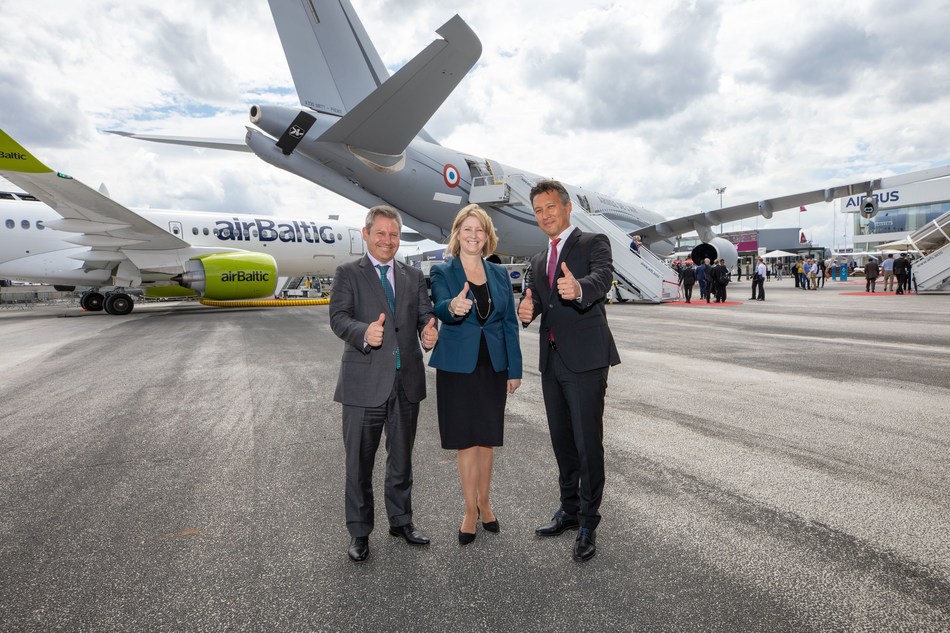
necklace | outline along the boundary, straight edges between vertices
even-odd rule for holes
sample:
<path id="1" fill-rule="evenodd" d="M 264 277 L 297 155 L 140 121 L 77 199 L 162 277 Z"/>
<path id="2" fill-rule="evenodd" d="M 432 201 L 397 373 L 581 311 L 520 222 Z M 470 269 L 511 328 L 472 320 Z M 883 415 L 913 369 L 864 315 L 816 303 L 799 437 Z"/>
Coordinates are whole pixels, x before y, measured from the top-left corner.
<path id="1" fill-rule="evenodd" d="M 484 315 L 479 308 L 479 304 L 476 293 L 472 291 L 472 295 L 474 302 L 477 315 L 480 321 L 485 321 L 491 312 L 492 306 L 492 301 L 489 288 L 487 282 L 484 284 L 485 290 L 488 295 L 487 308 Z"/>

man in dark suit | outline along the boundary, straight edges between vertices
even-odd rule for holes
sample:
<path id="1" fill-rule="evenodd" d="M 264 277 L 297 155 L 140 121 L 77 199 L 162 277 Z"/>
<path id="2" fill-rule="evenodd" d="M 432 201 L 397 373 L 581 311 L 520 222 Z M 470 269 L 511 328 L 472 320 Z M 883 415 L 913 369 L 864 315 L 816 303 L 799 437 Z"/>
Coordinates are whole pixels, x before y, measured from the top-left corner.
<path id="1" fill-rule="evenodd" d="M 530 198 L 539 227 L 549 238 L 549 247 L 532 258 L 525 282 L 525 293 L 518 310 L 519 319 L 526 326 L 540 314 L 540 367 L 544 402 L 552 443 L 559 470 L 560 506 L 550 522 L 535 529 L 538 536 L 556 536 L 568 529 L 580 528 L 572 551 L 576 560 L 586 561 L 595 554 L 595 531 L 600 521 L 599 509 L 604 487 L 603 409 L 609 367 L 621 361 L 606 320 L 605 297 L 613 278 L 612 254 L 609 239 L 603 234 L 585 234 L 571 224 L 572 207 L 568 191 L 557 181 L 541 181 L 532 188 Z"/>
<path id="2" fill-rule="evenodd" d="M 342 403 L 343 435 L 346 458 L 345 511 L 347 527 L 352 539 L 347 553 L 353 561 L 364 561 L 369 553 L 368 537 L 374 526 L 374 505 L 372 475 L 376 452 L 384 427 L 387 435 L 386 448 L 385 498 L 390 534 L 404 538 L 409 544 L 426 545 L 430 540 L 413 525 L 411 504 L 412 470 L 411 460 L 420 402 L 426 395 L 423 350 L 433 349 L 438 337 L 429 294 L 421 271 L 395 261 L 402 226 L 400 214 L 388 205 L 370 208 L 362 233 L 369 254 L 359 260 L 338 267 L 334 279 L 329 309 L 331 330 L 345 342 L 334 400 Z"/>

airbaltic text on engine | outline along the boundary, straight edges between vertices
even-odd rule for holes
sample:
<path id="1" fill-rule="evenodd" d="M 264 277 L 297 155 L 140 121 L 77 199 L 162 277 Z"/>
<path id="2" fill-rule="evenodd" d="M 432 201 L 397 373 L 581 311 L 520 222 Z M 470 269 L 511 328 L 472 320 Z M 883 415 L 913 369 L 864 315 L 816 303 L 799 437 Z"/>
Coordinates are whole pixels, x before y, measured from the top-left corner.
<path id="1" fill-rule="evenodd" d="M 257 231 L 256 240 L 263 242 L 268 242 L 278 240 L 285 242 L 302 242 L 317 243 L 321 241 L 332 245 L 336 240 L 336 236 L 333 231 L 333 227 L 328 225 L 318 226 L 316 222 L 296 221 L 289 223 L 276 223 L 272 220 L 256 218 L 252 221 L 243 221 L 235 217 L 233 222 L 225 220 L 216 220 L 216 232 L 219 240 L 251 241 L 253 228 Z"/>
<path id="2" fill-rule="evenodd" d="M 222 273 L 220 277 L 222 282 L 247 282 L 270 281 L 270 276 L 267 272 L 261 271 L 232 271 L 228 272 Z"/>

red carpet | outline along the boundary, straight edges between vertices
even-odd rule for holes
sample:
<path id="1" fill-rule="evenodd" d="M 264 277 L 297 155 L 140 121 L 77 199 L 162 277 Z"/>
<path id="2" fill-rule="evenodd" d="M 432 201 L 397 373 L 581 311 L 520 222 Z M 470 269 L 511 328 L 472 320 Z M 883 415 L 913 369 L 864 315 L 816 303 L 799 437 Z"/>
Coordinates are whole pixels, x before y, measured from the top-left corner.
<path id="1" fill-rule="evenodd" d="M 683 301 L 673 302 L 669 302 L 662 304 L 664 305 L 680 307 L 694 307 L 714 308 L 741 305 L 745 302 L 737 301 L 728 301 L 721 303 L 712 302 L 707 304 L 704 299 L 703 301 L 693 301 L 688 304 Z"/>

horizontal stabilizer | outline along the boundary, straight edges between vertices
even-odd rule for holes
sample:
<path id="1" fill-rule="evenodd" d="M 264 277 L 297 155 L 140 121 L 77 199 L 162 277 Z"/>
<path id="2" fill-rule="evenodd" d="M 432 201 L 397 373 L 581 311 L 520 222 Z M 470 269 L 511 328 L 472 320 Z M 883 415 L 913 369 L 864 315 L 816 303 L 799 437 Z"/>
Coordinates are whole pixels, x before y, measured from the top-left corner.
<path id="1" fill-rule="evenodd" d="M 443 38 L 434 41 L 420 53 L 319 137 L 318 141 L 337 142 L 379 154 L 395 156 L 401 154 L 480 57 L 482 46 L 476 35 L 457 14 L 436 31 Z"/>
<path id="2" fill-rule="evenodd" d="M 235 140 L 210 138 L 167 136 L 139 134 L 122 131 L 112 130 L 107 130 L 106 133 L 113 134 L 125 137 L 161 143 L 198 147 L 223 150 L 247 152 L 251 151 L 243 141 Z"/>

